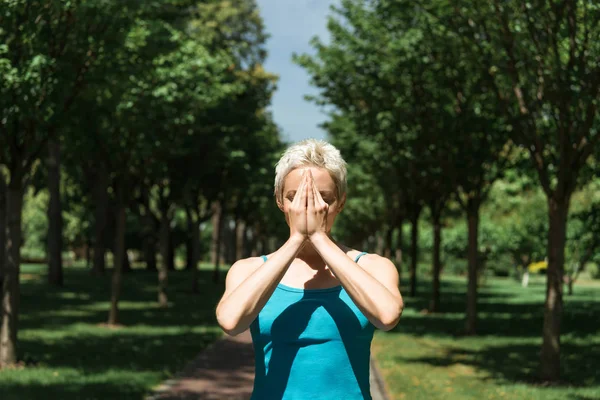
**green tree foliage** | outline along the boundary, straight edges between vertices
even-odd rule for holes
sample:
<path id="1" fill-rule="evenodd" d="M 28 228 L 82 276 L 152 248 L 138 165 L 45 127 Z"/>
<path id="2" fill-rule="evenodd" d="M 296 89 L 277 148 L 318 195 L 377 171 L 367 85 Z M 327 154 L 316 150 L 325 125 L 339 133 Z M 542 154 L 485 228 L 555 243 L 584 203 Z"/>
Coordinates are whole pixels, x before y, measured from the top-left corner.
<path id="1" fill-rule="evenodd" d="M 115 2 L 109 1 L 70 2 L 54 1 L 2 1 L 2 14 L 0 18 L 0 130 L 0 163 L 5 164 L 10 172 L 7 194 L 7 213 L 10 217 L 7 223 L 7 253 L 2 303 L 2 323 L 0 343 L 0 366 L 11 365 L 16 362 L 16 353 L 19 296 L 18 281 L 20 260 L 19 247 L 21 240 L 21 217 L 24 185 L 30 174 L 31 168 L 65 119 L 84 85 L 89 71 L 95 67 L 98 58 L 111 50 L 123 41 L 123 34 L 132 21 L 131 15 L 139 3 L 124 1 Z"/>
<path id="2" fill-rule="evenodd" d="M 570 201 L 590 155 L 594 153 L 600 139 L 597 129 L 598 115 L 597 105 L 600 86 L 600 67 L 597 62 L 600 51 L 597 39 L 599 34 L 600 7 L 592 2 L 580 1 L 558 2 L 546 0 L 526 3 L 492 1 L 482 6 L 467 0 L 451 5 L 444 1 L 420 5 L 463 40 L 482 76 L 493 90 L 500 105 L 501 114 L 511 125 L 510 135 L 514 141 L 528 151 L 547 199 L 549 216 L 547 297 L 546 301 L 541 358 L 541 376 L 547 380 L 558 380 L 560 375 L 560 330 L 561 324 L 565 242 Z"/>
<path id="3" fill-rule="evenodd" d="M 158 218 L 166 228 L 161 230 L 163 261 L 172 253 L 173 245 L 169 227 L 178 207 L 195 206 L 191 226 L 197 229 L 207 205 L 213 200 L 224 202 L 225 194 L 242 202 L 242 194 L 226 193 L 235 184 L 245 184 L 244 188 L 253 190 L 252 181 L 242 179 L 245 172 L 271 170 L 271 154 L 280 148 L 277 128 L 265 113 L 276 79 L 261 66 L 265 56 L 263 24 L 254 0 L 164 1 L 148 3 L 100 0 L 90 2 L 32 1 L 4 1 L 0 18 L 0 164 L 6 165 L 9 175 L 7 194 L 9 215 L 15 216 L 8 221 L 9 243 L 20 243 L 21 194 L 31 179 L 31 170 L 45 153 L 48 142 L 57 141 L 62 148 L 67 185 L 63 204 L 76 216 L 67 215 L 63 234 L 70 245 L 89 239 L 91 223 L 94 227 L 94 269 L 102 273 L 105 245 L 113 249 L 115 264 L 109 323 L 117 323 L 118 302 L 126 247 L 125 233 L 132 231 L 127 225 L 138 216 L 143 219 L 144 236 L 149 236 Z M 14 364 L 16 355 L 19 255 L 18 246 L 11 246 L 9 253 L 4 283 L 2 346 L 0 353 L 0 363 Z M 166 270 L 161 268 L 159 295 L 166 293 Z M 71 200 L 79 195 L 82 200 L 79 205 L 71 204 Z M 260 145 L 269 156 L 261 159 Z M 253 206 L 244 199 L 246 210 Z M 136 212 L 127 216 L 128 207 Z"/>
<path id="4" fill-rule="evenodd" d="M 501 177 L 507 166 L 525 154 L 534 169 L 547 200 L 548 219 L 547 254 L 549 261 L 542 354 L 542 378 L 555 381 L 559 377 L 560 330 L 566 225 L 571 197 L 588 165 L 587 161 L 597 148 L 599 139 L 597 102 L 600 88 L 600 67 L 597 62 L 600 6 L 584 1 L 561 2 L 541 1 L 524 3 L 492 1 L 483 5 L 469 0 L 459 1 L 410 2 L 379 0 L 342 1 L 328 22 L 332 43 L 327 45 L 315 39 L 316 56 L 301 55 L 295 59 L 311 73 L 313 84 L 321 90 L 315 101 L 320 104 L 333 106 L 335 111 L 352 121 L 358 134 L 381 144 L 381 158 L 393 167 L 408 208 L 415 217 L 426 198 L 440 199 L 435 183 L 440 172 L 447 173 L 467 214 L 469 235 L 469 291 L 467 309 L 467 332 L 475 333 L 477 271 L 480 207 L 488 197 L 494 181 Z"/>

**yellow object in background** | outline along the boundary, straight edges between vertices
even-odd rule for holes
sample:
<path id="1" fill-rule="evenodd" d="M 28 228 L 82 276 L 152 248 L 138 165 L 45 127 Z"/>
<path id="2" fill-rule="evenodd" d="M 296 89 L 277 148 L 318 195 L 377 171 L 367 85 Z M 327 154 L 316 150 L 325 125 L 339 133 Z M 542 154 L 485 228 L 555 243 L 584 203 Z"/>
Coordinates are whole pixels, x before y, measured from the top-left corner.
<path id="1" fill-rule="evenodd" d="M 531 263 L 527 268 L 530 273 L 538 273 L 547 270 L 548 265 L 547 261 L 538 261 L 540 262 Z"/>

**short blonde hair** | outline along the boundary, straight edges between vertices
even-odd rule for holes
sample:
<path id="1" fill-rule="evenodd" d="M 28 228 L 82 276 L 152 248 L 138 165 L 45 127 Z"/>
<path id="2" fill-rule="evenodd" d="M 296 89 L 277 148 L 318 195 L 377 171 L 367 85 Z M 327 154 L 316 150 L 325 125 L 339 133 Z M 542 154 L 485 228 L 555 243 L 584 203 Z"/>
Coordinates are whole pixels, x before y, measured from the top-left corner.
<path id="1" fill-rule="evenodd" d="M 280 159 L 276 164 L 276 173 L 274 185 L 274 194 L 278 202 L 283 204 L 283 193 L 285 177 L 293 170 L 299 167 L 306 166 L 313 166 L 322 168 L 328 171 L 336 186 L 337 192 L 337 199 L 341 200 L 347 189 L 347 173 L 346 162 L 342 157 L 340 151 L 333 145 L 325 141 L 311 138 L 303 140 L 294 144 L 287 148 Z"/>

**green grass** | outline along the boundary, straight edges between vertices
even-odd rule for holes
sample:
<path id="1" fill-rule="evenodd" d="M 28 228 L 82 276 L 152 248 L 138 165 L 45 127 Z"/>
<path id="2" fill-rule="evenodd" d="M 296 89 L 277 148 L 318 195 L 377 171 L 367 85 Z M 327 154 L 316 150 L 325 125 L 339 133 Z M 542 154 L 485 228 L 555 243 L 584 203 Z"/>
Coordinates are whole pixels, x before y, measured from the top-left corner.
<path id="1" fill-rule="evenodd" d="M 137 271 L 124 276 L 120 306 L 121 329 L 108 329 L 100 325 L 107 320 L 110 295 L 110 274 L 101 278 L 91 277 L 81 265 L 65 269 L 65 289 L 52 288 L 45 283 L 45 266 L 25 265 L 22 269 L 19 359 L 26 365 L 17 369 L 0 371 L 0 400 L 58 399 L 70 400 L 105 399 L 142 399 L 152 388 L 178 371 L 204 348 L 222 334 L 215 321 L 214 307 L 222 293 L 223 285 L 212 285 L 210 265 L 203 265 L 200 273 L 201 295 L 190 294 L 190 273 L 180 270 L 169 275 L 169 299 L 172 307 L 163 310 L 156 307 L 156 273 Z M 545 399 L 588 400 L 600 398 L 600 282 L 580 281 L 573 296 L 566 296 L 562 330 L 562 358 L 563 382 L 556 386 L 545 386 L 536 381 L 543 318 L 544 284 L 543 277 L 534 277 L 528 289 L 509 279 L 489 278 L 484 288 L 480 291 L 478 337 L 460 336 L 464 323 L 466 281 L 461 278 L 444 277 L 442 291 L 443 314 L 422 314 L 429 302 L 429 283 L 422 279 L 417 298 L 405 297 L 406 308 L 400 324 L 391 332 L 376 331 L 373 350 L 394 399 Z"/>
<path id="2" fill-rule="evenodd" d="M 479 304 L 478 337 L 463 337 L 466 283 L 462 278 L 444 277 L 442 289 L 442 313 L 428 314 L 422 311 L 427 308 L 430 294 L 428 281 L 419 286 L 419 296 L 411 298 L 404 294 L 406 308 L 399 325 L 390 332 L 377 331 L 372 348 L 393 399 L 498 399 L 583 400 L 600 399 L 600 282 L 583 281 L 575 287 L 573 296 L 565 296 L 561 343 L 562 383 L 549 386 L 538 381 L 539 355 L 541 340 L 545 286 L 544 277 L 535 277 L 527 289 L 510 279 L 489 278 L 485 287 L 480 290 Z"/>
<path id="3" fill-rule="evenodd" d="M 0 400 L 57 399 L 65 400 L 120 399 L 142 399 L 152 388 L 178 371 L 204 348 L 222 334 L 215 320 L 214 307 L 222 294 L 223 286 L 211 284 L 211 273 L 208 266 L 203 266 L 200 273 L 201 293 L 196 295 L 190 293 L 190 274 L 185 271 L 177 271 L 169 274 L 169 309 L 157 308 L 157 276 L 155 272 L 135 271 L 123 277 L 119 319 L 123 327 L 111 330 L 100 325 L 107 321 L 110 299 L 110 273 L 103 277 L 91 277 L 83 267 L 65 268 L 65 289 L 53 288 L 46 284 L 45 266 L 25 265 L 22 269 L 20 324 L 18 356 L 25 363 L 21 368 L 0 370 Z"/>

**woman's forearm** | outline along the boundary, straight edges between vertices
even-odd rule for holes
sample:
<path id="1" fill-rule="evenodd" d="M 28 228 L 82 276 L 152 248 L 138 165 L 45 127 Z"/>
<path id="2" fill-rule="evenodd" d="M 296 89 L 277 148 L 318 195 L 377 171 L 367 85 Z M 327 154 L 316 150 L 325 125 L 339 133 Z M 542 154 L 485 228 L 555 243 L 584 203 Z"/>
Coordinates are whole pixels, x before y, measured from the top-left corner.
<path id="1" fill-rule="evenodd" d="M 269 257 L 267 261 L 252 273 L 229 294 L 226 298 L 222 300 L 217 308 L 217 318 L 222 328 L 230 335 L 236 335 L 246 330 L 254 320 L 267 302 L 292 262 L 305 243 L 305 238 L 301 236 L 291 236 L 278 250 Z"/>
<path id="2" fill-rule="evenodd" d="M 401 298 L 396 297 L 380 282 L 358 265 L 350 258 L 324 234 L 320 235 L 315 235 L 311 242 L 357 306 L 375 327 L 387 331 L 396 325 L 402 312 L 403 304 Z"/>

